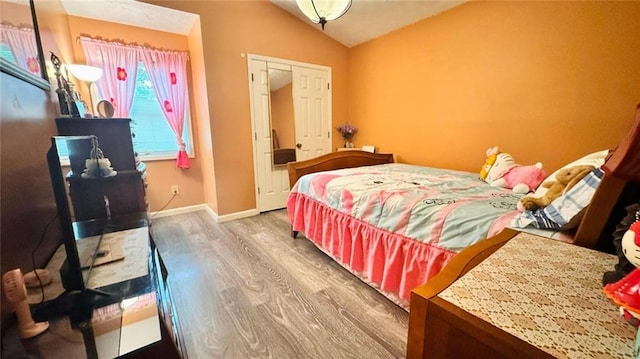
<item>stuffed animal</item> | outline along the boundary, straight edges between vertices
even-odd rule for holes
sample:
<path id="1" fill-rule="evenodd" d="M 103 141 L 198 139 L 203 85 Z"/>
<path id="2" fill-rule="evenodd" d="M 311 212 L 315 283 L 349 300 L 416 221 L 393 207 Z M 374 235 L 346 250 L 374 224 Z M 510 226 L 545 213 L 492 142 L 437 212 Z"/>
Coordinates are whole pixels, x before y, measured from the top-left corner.
<path id="1" fill-rule="evenodd" d="M 81 177 L 85 179 L 89 178 L 106 177 L 111 177 L 117 175 L 117 171 L 112 168 L 110 160 L 105 158 L 92 159 L 90 158 L 85 160 L 85 165 L 86 167 L 81 175 Z"/>
<path id="2" fill-rule="evenodd" d="M 480 173 L 480 178 L 491 185 L 506 188 L 512 189 L 514 193 L 525 194 L 536 189 L 546 176 L 542 168 L 542 164 L 539 162 L 534 165 L 518 165 L 510 154 L 504 152 L 500 152 L 498 146 L 488 149 L 486 153 L 487 159 Z"/>
<path id="3" fill-rule="evenodd" d="M 549 189 L 541 197 L 525 196 L 519 202 L 517 209 L 533 211 L 537 209 L 545 207 L 577 183 L 588 174 L 592 172 L 596 167 L 589 165 L 579 165 L 561 169 L 556 175 L 556 180 L 542 183 L 542 187 Z"/>
<path id="4" fill-rule="evenodd" d="M 607 284 L 603 289 L 606 296 L 620 306 L 620 310 L 625 320 L 637 327 L 640 325 L 640 227 L 640 221 L 635 221 L 623 235 L 622 242 L 623 252 L 627 258 L 636 268 L 626 276 L 614 283 Z M 640 211 L 635 215 L 638 218 Z"/>

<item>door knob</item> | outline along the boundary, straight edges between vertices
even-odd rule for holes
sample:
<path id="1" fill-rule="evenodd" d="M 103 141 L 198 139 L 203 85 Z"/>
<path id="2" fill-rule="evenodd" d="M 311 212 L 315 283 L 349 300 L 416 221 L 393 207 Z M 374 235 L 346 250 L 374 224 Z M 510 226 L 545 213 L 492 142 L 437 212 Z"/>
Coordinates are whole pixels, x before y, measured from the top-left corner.
<path id="1" fill-rule="evenodd" d="M 302 144 L 301 143 L 297 143 L 296 146 L 298 149 L 302 148 Z"/>

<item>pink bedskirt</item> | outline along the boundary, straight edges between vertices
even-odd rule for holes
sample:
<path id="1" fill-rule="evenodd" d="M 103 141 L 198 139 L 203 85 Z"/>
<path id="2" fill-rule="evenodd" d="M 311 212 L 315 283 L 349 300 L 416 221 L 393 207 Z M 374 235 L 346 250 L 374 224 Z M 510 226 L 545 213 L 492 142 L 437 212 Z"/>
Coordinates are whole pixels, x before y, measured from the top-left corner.
<path id="1" fill-rule="evenodd" d="M 289 217 L 294 231 L 302 232 L 321 249 L 331 256 L 343 266 L 358 275 L 393 300 L 406 307 L 410 297 L 411 290 L 436 275 L 453 256 L 458 253 L 425 243 L 381 229 L 330 208 L 300 193 L 293 193 L 288 197 L 287 208 Z"/>

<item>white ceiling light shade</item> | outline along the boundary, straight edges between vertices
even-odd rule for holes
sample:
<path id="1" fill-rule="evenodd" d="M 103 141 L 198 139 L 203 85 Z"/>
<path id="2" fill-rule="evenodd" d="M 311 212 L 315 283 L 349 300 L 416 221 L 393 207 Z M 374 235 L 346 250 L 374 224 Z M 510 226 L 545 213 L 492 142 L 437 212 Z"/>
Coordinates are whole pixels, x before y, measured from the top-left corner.
<path id="1" fill-rule="evenodd" d="M 72 64 L 65 65 L 75 78 L 85 83 L 88 89 L 89 93 L 91 108 L 90 113 L 93 114 L 95 110 L 94 106 L 93 97 L 91 86 L 92 86 L 94 82 L 101 78 L 104 69 L 88 65 Z"/>
<path id="2" fill-rule="evenodd" d="M 295 0 L 298 7 L 303 13 L 306 16 L 314 23 L 320 23 L 323 31 L 326 22 L 337 19 L 345 14 L 350 8 L 352 1 L 350 0 Z"/>
<path id="3" fill-rule="evenodd" d="M 101 78 L 103 71 L 101 68 L 86 65 L 74 64 L 68 64 L 66 66 L 75 78 L 81 81 L 86 82 L 94 82 Z"/>

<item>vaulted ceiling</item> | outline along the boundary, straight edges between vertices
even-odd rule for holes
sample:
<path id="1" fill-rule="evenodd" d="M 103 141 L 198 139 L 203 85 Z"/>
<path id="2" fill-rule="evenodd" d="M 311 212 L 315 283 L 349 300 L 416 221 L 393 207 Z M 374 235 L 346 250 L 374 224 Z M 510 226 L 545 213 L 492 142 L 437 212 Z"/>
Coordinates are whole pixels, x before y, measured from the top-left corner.
<path id="1" fill-rule="evenodd" d="M 324 33 L 348 47 L 354 46 L 436 14 L 463 3 L 466 0 L 449 0 L 443 1 L 421 0 L 353 0 L 352 6 L 344 16 L 326 24 Z M 181 34 L 187 34 L 196 20 L 197 15 L 132 0 L 95 0 L 89 1 L 67 0 L 60 0 L 69 15 L 84 17 Z M 298 10 L 295 0 L 269 0 L 273 3 L 321 31 L 320 25 L 314 24 Z"/>

